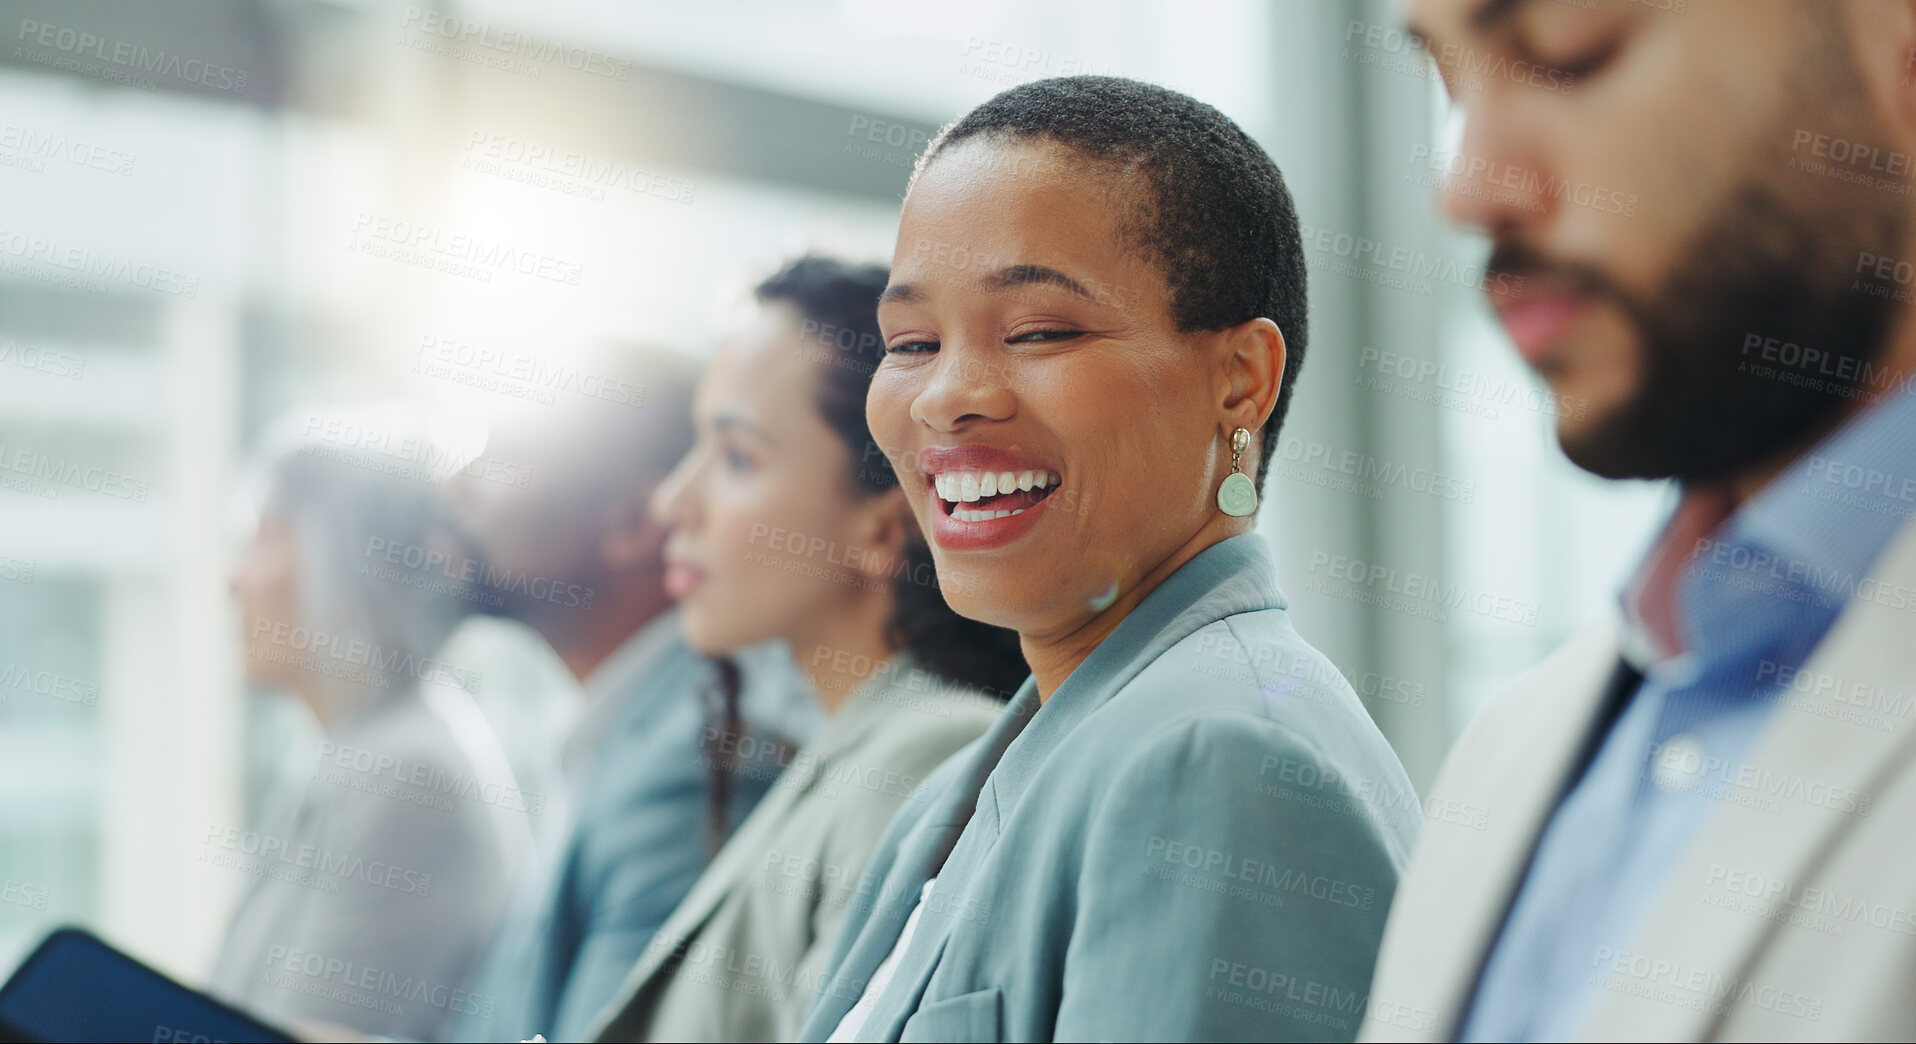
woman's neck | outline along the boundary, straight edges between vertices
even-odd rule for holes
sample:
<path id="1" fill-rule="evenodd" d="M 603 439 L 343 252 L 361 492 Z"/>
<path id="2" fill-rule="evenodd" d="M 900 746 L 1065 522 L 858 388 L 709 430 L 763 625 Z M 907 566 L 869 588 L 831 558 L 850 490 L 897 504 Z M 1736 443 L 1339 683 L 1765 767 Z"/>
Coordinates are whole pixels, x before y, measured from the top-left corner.
<path id="1" fill-rule="evenodd" d="M 1032 668 L 1040 702 L 1046 701 L 1101 643 L 1106 640 L 1142 601 L 1180 568 L 1208 548 L 1228 538 L 1252 531 L 1250 520 L 1219 514 L 1177 549 L 1127 588 L 1121 588 L 1111 604 L 1087 618 L 1078 619 L 1057 632 L 1020 632 L 1020 645 L 1027 664 Z"/>
<path id="2" fill-rule="evenodd" d="M 797 664 L 811 680 L 820 705 L 828 716 L 836 713 L 855 690 L 883 669 L 894 651 L 886 637 L 895 602 L 888 590 L 882 598 L 866 598 L 851 607 L 818 614 L 819 625 L 801 634 L 786 637 Z"/>

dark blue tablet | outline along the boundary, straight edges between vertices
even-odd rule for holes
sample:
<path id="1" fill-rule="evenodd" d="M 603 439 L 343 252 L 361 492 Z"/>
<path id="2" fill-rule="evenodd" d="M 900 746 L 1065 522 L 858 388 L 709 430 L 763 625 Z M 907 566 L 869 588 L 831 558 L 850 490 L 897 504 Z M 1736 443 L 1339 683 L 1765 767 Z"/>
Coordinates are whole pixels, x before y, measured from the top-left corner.
<path id="1" fill-rule="evenodd" d="M 0 1042 L 130 1041 L 149 1042 L 293 1042 L 295 1038 L 209 996 L 174 981 L 117 950 L 84 930 L 68 927 L 54 930 L 24 961 L 0 990 Z"/>

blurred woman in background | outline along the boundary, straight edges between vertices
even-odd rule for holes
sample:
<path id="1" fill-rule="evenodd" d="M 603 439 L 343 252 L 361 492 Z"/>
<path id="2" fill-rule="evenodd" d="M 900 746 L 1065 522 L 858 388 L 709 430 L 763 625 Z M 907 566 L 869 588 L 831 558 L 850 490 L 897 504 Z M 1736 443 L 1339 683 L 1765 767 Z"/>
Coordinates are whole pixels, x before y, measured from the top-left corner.
<path id="1" fill-rule="evenodd" d="M 450 1016 L 488 1002 L 472 995 L 468 980 L 504 909 L 514 869 L 530 843 L 525 805 L 496 737 L 465 688 L 478 682 L 434 655 L 465 611 L 445 507 L 437 487 L 463 462 L 454 448 L 398 411 L 300 412 L 268 431 L 254 465 L 249 541 L 229 584 L 241 611 L 249 682 L 287 691 L 310 711 L 324 738 L 317 751 L 294 765 L 256 830 L 233 830 L 210 847 L 219 860 L 247 877 L 211 977 L 210 989 L 235 1004 L 282 1024 L 323 1023 L 381 1035 L 431 1039 Z"/>
<path id="2" fill-rule="evenodd" d="M 985 731 L 1026 671 L 1014 633 L 961 618 L 946 605 L 925 542 L 863 417 L 866 392 L 881 355 L 873 309 L 887 278 L 886 269 L 806 256 L 760 284 L 751 323 L 727 343 L 701 381 L 695 402 L 697 444 L 655 494 L 654 511 L 674 528 L 666 548 L 669 588 L 679 600 L 689 643 L 715 657 L 763 641 L 782 638 L 813 681 L 829 723 L 790 760 L 777 784 L 732 837 L 658 935 L 592 1034 L 603 1040 L 783 1040 L 792 1036 L 812 1004 L 847 910 L 872 898 L 857 886 L 872 849 L 896 810 L 940 762 Z M 714 759 L 753 764 L 760 751 L 721 735 L 711 746 Z"/>

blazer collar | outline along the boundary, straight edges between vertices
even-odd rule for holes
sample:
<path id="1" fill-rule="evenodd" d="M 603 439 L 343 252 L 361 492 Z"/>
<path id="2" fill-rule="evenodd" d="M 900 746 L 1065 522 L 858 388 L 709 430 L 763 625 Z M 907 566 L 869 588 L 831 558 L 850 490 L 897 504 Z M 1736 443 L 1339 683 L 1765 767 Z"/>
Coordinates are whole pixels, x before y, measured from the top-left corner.
<path id="1" fill-rule="evenodd" d="M 1204 626 L 1238 613 L 1284 607 L 1269 546 L 1255 533 L 1228 538 L 1200 552 L 1149 593 L 1040 707 L 1034 680 L 1028 678 L 964 771 L 960 784 L 949 789 L 924 824 L 905 841 L 897 872 L 887 882 L 888 904 L 872 918 L 885 929 L 867 933 L 850 969 L 868 977 L 892 947 L 926 880 L 936 873 L 940 894 L 963 888 L 995 845 L 1003 817 L 1015 806 L 1043 764 L 1073 730 L 1169 648 Z M 917 1007 L 950 934 L 952 919 L 927 909 L 898 965 L 885 997 L 871 1013 L 864 1035 L 893 1039 Z"/>
<path id="2" fill-rule="evenodd" d="M 1205 626 L 1234 614 L 1286 607 L 1277 583 L 1275 561 L 1263 536 L 1253 533 L 1230 537 L 1203 550 L 1166 579 L 1141 602 L 1032 715 L 1030 723 L 1005 752 L 990 781 L 995 797 L 1006 810 L 1016 805 L 1039 769 L 1066 736 L 1169 648 Z"/>

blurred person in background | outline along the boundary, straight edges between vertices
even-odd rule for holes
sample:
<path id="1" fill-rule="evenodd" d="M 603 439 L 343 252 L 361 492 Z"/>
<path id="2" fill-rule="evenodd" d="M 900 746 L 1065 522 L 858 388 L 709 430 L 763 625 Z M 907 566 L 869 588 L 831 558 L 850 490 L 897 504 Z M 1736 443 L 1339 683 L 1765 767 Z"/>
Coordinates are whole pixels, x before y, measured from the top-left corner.
<path id="1" fill-rule="evenodd" d="M 1894 1040 L 1915 1037 L 1916 758 L 1909 694 L 1916 658 L 1916 314 L 1909 290 L 1916 245 L 1909 158 L 1916 155 L 1916 4 L 1883 0 L 1570 4 L 1413 0 L 1408 13 L 1449 89 L 1462 128 L 1443 202 L 1451 219 L 1490 236 L 1486 294 L 1520 356 L 1560 395 L 1589 405 L 1557 417 L 1556 438 L 1570 461 L 1605 479 L 1674 479 L 1681 498 L 1611 611 L 1517 681 L 1473 721 L 1433 783 L 1432 806 L 1485 810 L 1473 823 L 1432 818 L 1392 908 L 1364 1034 L 1373 1039 L 1558 1040 Z M 1463 75 L 1464 62 L 1533 70 L 1529 78 Z M 1570 91 L 1538 89 L 1538 69 L 1575 82 Z"/>
<path id="2" fill-rule="evenodd" d="M 464 610 L 455 591 L 380 570 L 368 548 L 394 546 L 448 555 L 446 506 L 438 486 L 458 463 L 459 448 L 397 409 L 298 412 L 271 428 L 256 455 L 249 541 L 229 584 L 241 611 L 249 682 L 289 691 L 309 710 L 325 737 L 316 755 L 272 801 L 258 828 L 235 845 L 250 875 L 213 968 L 209 988 L 230 1002 L 282 1024 L 325 1023 L 374 1034 L 432 1038 L 471 1000 L 479 960 L 506 907 L 514 874 L 529 844 L 526 808 L 495 736 L 464 686 L 474 680 L 434 655 Z"/>
<path id="3" fill-rule="evenodd" d="M 832 980 L 800 1033 L 805 1040 L 1348 1039 L 1355 1035 L 1390 895 L 1418 827 L 1419 806 L 1401 766 L 1341 673 L 1293 628 L 1269 543 L 1253 529 L 1257 495 L 1306 347 L 1305 263 L 1297 216 L 1279 170 L 1247 133 L 1214 108 L 1160 87 L 1105 76 L 1038 80 L 998 95 L 941 132 L 921 159 L 904 204 L 890 280 L 877 311 L 888 354 L 873 380 L 866 414 L 930 542 L 940 580 L 961 615 L 1015 628 L 1033 672 L 989 734 L 940 769 L 893 823 L 871 864 L 880 888 L 847 921 Z"/>
<path id="4" fill-rule="evenodd" d="M 542 847 L 491 950 L 478 1005 L 463 1015 L 451 1035 L 464 1040 L 518 1039 L 540 1031 L 556 1039 L 577 1039 L 638 960 L 649 940 L 777 776 L 721 756 L 737 742 L 768 753 L 774 766 L 815 728 L 819 714 L 809 684 L 781 645 L 760 643 L 718 662 L 689 647 L 665 586 L 665 527 L 647 509 L 656 486 L 693 443 L 690 403 L 699 368 L 681 354 L 608 340 L 538 352 L 558 388 L 552 403 L 531 402 L 495 420 L 487 442 L 488 467 L 464 469 L 451 487 L 470 556 L 457 572 L 473 577 L 475 609 L 523 622 L 544 637 L 586 690 L 586 703 L 558 753 L 562 786 L 546 811 L 562 820 Z"/>
<path id="5" fill-rule="evenodd" d="M 701 381 L 696 404 L 698 442 L 654 496 L 654 511 L 673 528 L 666 548 L 669 586 L 680 602 L 688 640 L 715 657 L 767 640 L 783 639 L 810 676 L 828 719 L 666 923 L 590 1036 L 611 1041 L 790 1040 L 813 1002 L 872 848 L 899 806 L 939 763 L 984 732 L 1027 671 L 1013 632 L 961 618 L 946 605 L 924 539 L 864 421 L 865 396 L 882 354 L 874 310 L 887 270 L 813 256 L 796 260 L 758 286 L 755 319 L 725 346 Z"/>

